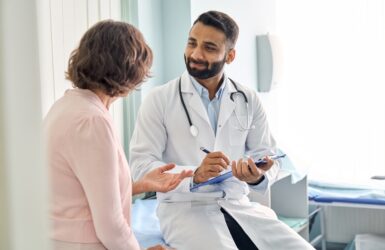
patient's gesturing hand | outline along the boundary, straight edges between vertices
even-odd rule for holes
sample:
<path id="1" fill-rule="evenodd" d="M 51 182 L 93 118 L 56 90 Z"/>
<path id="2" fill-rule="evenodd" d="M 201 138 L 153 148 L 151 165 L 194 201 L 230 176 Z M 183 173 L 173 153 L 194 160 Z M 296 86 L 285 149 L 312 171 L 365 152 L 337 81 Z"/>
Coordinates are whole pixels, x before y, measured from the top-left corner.
<path id="1" fill-rule="evenodd" d="M 157 168 L 149 172 L 139 181 L 143 186 L 144 192 L 154 191 L 159 192 L 167 192 L 175 189 L 184 178 L 193 176 L 192 170 L 184 170 L 179 173 L 168 173 L 166 172 L 174 168 L 175 168 L 175 164 L 168 164 Z"/>

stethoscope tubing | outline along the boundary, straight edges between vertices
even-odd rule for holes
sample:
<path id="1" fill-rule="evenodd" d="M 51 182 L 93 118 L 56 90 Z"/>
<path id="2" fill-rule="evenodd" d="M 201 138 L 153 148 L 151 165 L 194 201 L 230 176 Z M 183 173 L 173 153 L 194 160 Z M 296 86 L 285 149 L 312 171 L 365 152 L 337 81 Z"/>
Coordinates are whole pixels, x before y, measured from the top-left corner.
<path id="1" fill-rule="evenodd" d="M 184 101 L 181 89 L 181 78 L 180 76 L 178 81 L 179 89 L 179 94 L 182 105 L 189 123 L 190 128 L 190 132 L 195 138 L 198 134 L 198 130 L 196 126 L 192 123 L 190 115 Z M 233 95 L 238 93 L 242 95 L 244 97 L 246 105 L 247 103 L 248 105 L 248 99 L 246 95 L 243 91 L 238 89 L 238 88 L 233 80 L 229 78 L 229 79 L 233 85 L 236 91 L 230 94 L 230 98 L 234 103 L 234 100 Z M 238 118 L 237 116 L 238 123 L 239 122 L 240 122 Z"/>

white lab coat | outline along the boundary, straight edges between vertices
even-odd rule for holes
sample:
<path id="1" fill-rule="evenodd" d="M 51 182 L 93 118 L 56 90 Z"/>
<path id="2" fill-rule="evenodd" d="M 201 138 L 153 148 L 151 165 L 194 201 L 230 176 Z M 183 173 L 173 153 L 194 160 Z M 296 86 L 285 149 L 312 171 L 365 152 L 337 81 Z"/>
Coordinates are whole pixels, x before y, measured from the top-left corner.
<path id="1" fill-rule="evenodd" d="M 223 151 L 232 160 L 237 160 L 246 154 L 257 158 L 276 152 L 275 142 L 269 130 L 264 112 L 260 102 L 255 92 L 237 83 L 237 87 L 246 94 L 248 101 L 248 108 L 247 113 L 249 120 L 248 128 L 254 127 L 256 129 L 240 130 L 238 120 L 247 121 L 246 117 L 236 117 L 234 112 L 236 105 L 230 98 L 230 94 L 236 91 L 234 87 L 229 80 L 225 77 L 225 86 L 222 97 L 216 136 L 212 128 L 205 108 L 199 95 L 192 84 L 187 71 L 181 77 L 181 89 L 184 101 L 192 122 L 199 130 L 198 137 L 193 137 L 190 132 L 188 120 L 180 100 L 178 78 L 152 90 L 148 95 L 140 108 L 130 146 L 130 165 L 134 180 L 139 179 L 143 174 L 156 167 L 172 162 L 176 164 L 175 173 L 185 169 L 195 170 L 206 155 L 199 148 L 204 147 L 211 151 Z M 220 184 L 200 188 L 194 193 L 190 192 L 191 178 L 186 179 L 173 191 L 165 194 L 157 193 L 159 202 L 158 213 L 162 232 L 166 242 L 178 250 L 217 249 L 237 249 L 231 237 L 220 209 L 222 207 L 237 221 L 259 249 L 314 249 L 297 234 L 282 223 L 278 221 L 273 211 L 269 208 L 249 201 L 247 197 L 250 186 L 233 177 Z M 257 191 L 265 192 L 276 176 L 279 167 L 276 163 L 271 170 L 265 175 L 265 181 L 253 188 Z"/>

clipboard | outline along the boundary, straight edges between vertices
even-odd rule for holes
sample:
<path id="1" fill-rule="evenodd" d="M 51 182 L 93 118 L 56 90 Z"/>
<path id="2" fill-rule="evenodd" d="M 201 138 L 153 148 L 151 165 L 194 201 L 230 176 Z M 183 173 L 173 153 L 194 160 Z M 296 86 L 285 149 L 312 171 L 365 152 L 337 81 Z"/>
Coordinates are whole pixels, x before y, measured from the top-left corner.
<path id="1" fill-rule="evenodd" d="M 190 187 L 190 191 L 192 191 L 198 188 L 203 186 L 215 184 L 223 182 L 223 181 L 232 177 L 233 177 L 232 171 L 230 169 L 230 171 L 216 177 L 210 179 L 206 181 L 195 185 L 191 188 Z M 273 160 L 278 160 L 276 159 L 282 158 L 286 156 L 286 154 L 283 154 L 279 155 L 274 155 L 269 157 Z M 255 162 L 255 163 L 257 167 L 258 167 L 266 163 L 267 162 L 263 159 L 260 159 Z"/>

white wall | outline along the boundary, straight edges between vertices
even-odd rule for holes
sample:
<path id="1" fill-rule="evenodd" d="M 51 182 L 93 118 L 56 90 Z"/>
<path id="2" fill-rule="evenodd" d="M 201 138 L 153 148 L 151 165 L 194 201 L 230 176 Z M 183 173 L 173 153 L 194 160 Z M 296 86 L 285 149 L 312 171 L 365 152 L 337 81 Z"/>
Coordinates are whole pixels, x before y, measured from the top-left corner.
<path id="1" fill-rule="evenodd" d="M 256 35 L 276 32 L 275 31 L 275 0 L 244 0 L 240 1 L 230 0 L 212 0 L 208 1 L 204 0 L 191 0 L 191 22 L 193 22 L 200 14 L 209 10 L 216 10 L 224 12 L 232 17 L 236 21 L 240 28 L 240 32 L 236 48 L 236 58 L 233 63 L 227 66 L 226 71 L 233 79 L 243 84 L 256 88 L 257 80 L 257 70 L 256 57 L 257 53 L 256 48 Z"/>

